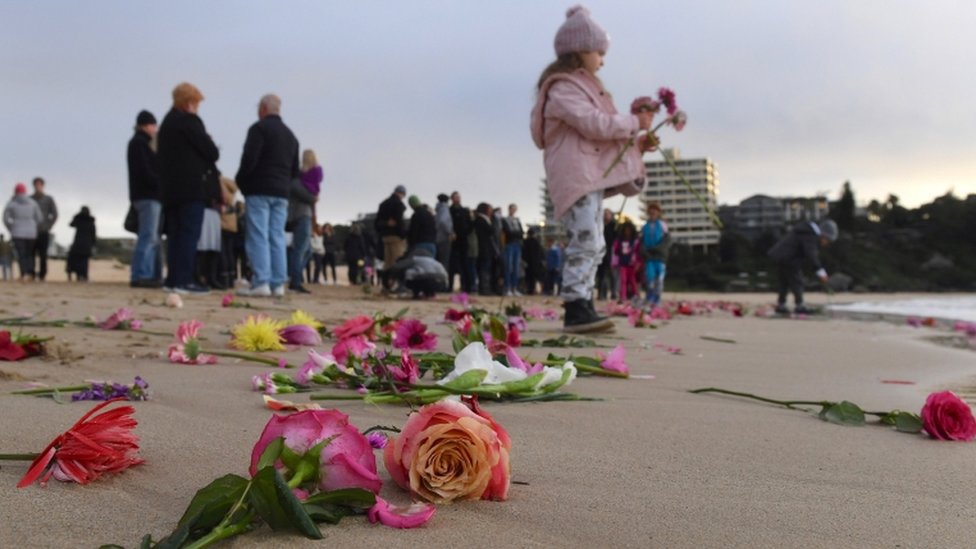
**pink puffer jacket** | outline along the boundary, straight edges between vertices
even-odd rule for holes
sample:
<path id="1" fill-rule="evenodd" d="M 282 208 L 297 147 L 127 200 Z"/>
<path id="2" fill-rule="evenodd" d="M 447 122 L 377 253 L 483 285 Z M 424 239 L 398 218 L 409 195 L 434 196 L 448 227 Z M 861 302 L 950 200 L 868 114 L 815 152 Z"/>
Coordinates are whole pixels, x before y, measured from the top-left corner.
<path id="1" fill-rule="evenodd" d="M 583 68 L 570 73 L 556 73 L 543 83 L 531 114 L 531 133 L 536 146 L 544 150 L 544 160 L 548 189 L 555 208 L 556 219 L 561 218 L 578 199 L 594 191 L 605 189 L 607 197 L 622 193 L 627 196 L 634 196 L 640 191 L 644 177 L 644 168 L 637 147 L 632 146 L 610 174 L 604 179 L 603 174 L 630 137 L 635 136 L 639 128 L 638 117 L 628 114 L 618 114 L 610 95 L 593 75 Z"/>

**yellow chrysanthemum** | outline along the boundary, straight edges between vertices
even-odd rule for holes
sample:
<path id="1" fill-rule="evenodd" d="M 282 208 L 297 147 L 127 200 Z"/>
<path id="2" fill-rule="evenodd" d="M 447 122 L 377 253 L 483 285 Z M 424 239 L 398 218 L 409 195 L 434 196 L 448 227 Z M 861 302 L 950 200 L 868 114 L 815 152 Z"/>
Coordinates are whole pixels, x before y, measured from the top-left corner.
<path id="1" fill-rule="evenodd" d="M 250 315 L 242 322 L 234 326 L 231 331 L 232 335 L 231 346 L 244 351 L 277 351 L 284 350 L 283 340 L 278 331 L 284 327 L 284 323 L 273 319 L 265 315 Z"/>
<path id="2" fill-rule="evenodd" d="M 301 310 L 295 310 L 292 314 L 287 324 L 288 326 L 303 325 L 307 326 L 316 331 L 320 331 L 324 326 L 323 324 L 307 313 Z"/>

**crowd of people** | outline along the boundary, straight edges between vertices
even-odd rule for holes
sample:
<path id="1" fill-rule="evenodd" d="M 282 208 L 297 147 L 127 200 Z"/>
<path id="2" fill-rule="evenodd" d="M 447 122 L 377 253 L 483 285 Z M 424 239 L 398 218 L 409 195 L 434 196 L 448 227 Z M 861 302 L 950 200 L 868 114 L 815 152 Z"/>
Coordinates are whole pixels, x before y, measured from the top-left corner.
<path id="1" fill-rule="evenodd" d="M 53 227 L 58 218 L 58 211 L 54 199 L 45 192 L 45 179 L 36 176 L 32 182 L 34 193 L 29 196 L 25 183 L 15 184 L 13 195 L 4 208 L 3 222 L 10 235 L 9 241 L 4 234 L 0 234 L 0 274 L 3 280 L 13 279 L 13 265 L 15 261 L 18 268 L 18 280 L 23 282 L 46 281 L 48 274 L 48 258 L 52 243 L 51 236 Z M 70 224 L 75 230 L 75 237 L 68 251 L 66 269 L 69 280 L 74 276 L 80 281 L 87 281 L 89 260 L 95 247 L 95 219 L 91 216 L 88 208 L 83 206 L 78 214 L 74 216 Z"/>
<path id="2" fill-rule="evenodd" d="M 508 204 L 506 216 L 500 207 L 483 201 L 472 209 L 462 205 L 460 193 L 439 194 L 433 207 L 400 184 L 380 203 L 372 224 L 353 223 L 342 245 L 350 284 L 381 284 L 384 292 L 412 291 L 415 297 L 428 297 L 441 290 L 513 297 L 539 292 L 563 297 L 565 332 L 586 333 L 612 329 L 613 324 L 595 311 L 594 295 L 654 308 L 661 299 L 671 238 L 659 204 L 646 202 L 646 223 L 640 228 L 603 207 L 604 198 L 616 195 L 633 196 L 641 191 L 645 177 L 641 154 L 658 147 L 652 129 L 656 109 L 633 108 L 631 113 L 619 113 L 598 75 L 609 46 L 609 37 L 582 6 L 571 7 L 554 40 L 555 60 L 541 73 L 530 118 L 531 139 L 543 153 L 546 180 L 555 215 L 566 232 L 541 243 L 538 229 L 522 225 L 516 204 Z M 248 129 L 236 177 L 224 177 L 216 167 L 221 152 L 208 133 L 198 112 L 204 96 L 195 85 L 184 82 L 172 89 L 172 106 L 159 125 L 151 112 L 140 111 L 127 151 L 130 209 L 126 224 L 137 236 L 131 268 L 130 286 L 196 295 L 246 282 L 237 293 L 257 297 L 310 292 L 304 284 L 336 280 L 336 264 L 340 249 L 333 225 L 317 221 L 316 206 L 322 189 L 323 171 L 313 150 L 300 151 L 298 140 L 281 117 L 281 98 L 270 93 L 259 100 L 256 121 Z M 22 279 L 45 279 L 50 230 L 58 215 L 53 199 L 44 192 L 44 180 L 36 178 L 32 197 L 20 183 L 3 215 L 13 242 L 0 238 L 0 268 L 16 255 Z M 800 264 L 809 259 L 818 267 L 815 242 L 836 239 L 836 226 L 808 224 L 793 231 L 770 252 L 780 266 L 779 306 L 784 311 L 787 292 L 793 292 L 798 310 L 803 309 Z M 95 241 L 94 219 L 86 207 L 71 222 L 77 234 L 68 257 L 68 274 L 87 281 L 87 261 Z M 166 235 L 165 255 L 161 249 L 161 235 Z"/>

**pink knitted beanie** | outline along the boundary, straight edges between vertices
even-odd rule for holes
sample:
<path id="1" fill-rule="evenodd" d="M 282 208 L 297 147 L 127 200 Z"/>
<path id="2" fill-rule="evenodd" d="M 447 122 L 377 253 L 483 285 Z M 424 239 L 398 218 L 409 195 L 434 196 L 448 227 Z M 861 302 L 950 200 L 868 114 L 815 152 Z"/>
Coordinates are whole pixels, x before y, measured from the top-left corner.
<path id="1" fill-rule="evenodd" d="M 579 4 L 570 8 L 567 12 L 567 19 L 558 30 L 554 41 L 554 45 L 557 56 L 575 52 L 585 52 L 589 51 L 606 52 L 609 46 L 609 37 L 606 31 L 590 18 L 590 11 Z"/>

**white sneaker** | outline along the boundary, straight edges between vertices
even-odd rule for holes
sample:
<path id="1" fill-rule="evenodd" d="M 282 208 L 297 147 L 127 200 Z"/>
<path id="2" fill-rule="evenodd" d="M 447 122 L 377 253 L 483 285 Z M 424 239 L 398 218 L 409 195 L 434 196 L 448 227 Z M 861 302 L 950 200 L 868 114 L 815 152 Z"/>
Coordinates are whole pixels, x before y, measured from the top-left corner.
<path id="1" fill-rule="evenodd" d="M 523 294 L 517 290 L 513 290 L 513 295 L 517 297 L 519 297 L 523 296 Z"/>
<path id="2" fill-rule="evenodd" d="M 505 297 L 511 297 L 513 296 L 513 292 L 510 290 L 509 290 L 504 293 Z"/>
<path id="3" fill-rule="evenodd" d="M 284 297 L 286 292 L 285 284 L 283 284 L 271 289 L 271 295 L 275 297 Z"/>
<path id="4" fill-rule="evenodd" d="M 247 297 L 270 297 L 272 294 L 269 284 L 263 284 L 259 286 L 247 288 L 241 288 L 236 291 L 237 295 Z"/>

